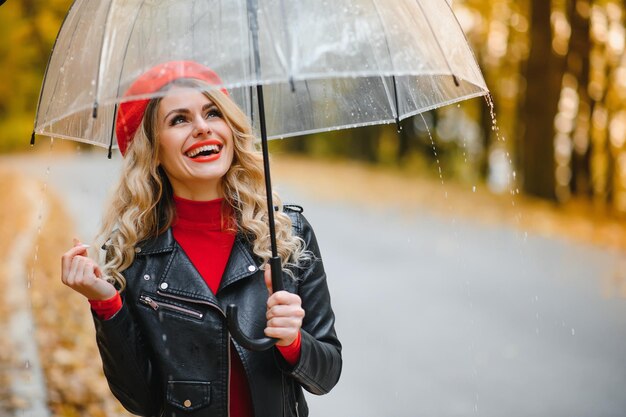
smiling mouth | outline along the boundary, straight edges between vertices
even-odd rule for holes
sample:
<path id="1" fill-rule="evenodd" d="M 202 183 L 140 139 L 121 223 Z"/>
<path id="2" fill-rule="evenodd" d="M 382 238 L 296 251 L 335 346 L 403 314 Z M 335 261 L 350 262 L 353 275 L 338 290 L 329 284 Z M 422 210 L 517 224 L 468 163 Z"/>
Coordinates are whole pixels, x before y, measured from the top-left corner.
<path id="1" fill-rule="evenodd" d="M 219 153 L 223 147 L 223 145 L 211 144 L 210 145 L 206 145 L 198 147 L 189 151 L 185 153 L 186 156 L 193 159 L 204 156 L 209 156 L 214 155 Z"/>

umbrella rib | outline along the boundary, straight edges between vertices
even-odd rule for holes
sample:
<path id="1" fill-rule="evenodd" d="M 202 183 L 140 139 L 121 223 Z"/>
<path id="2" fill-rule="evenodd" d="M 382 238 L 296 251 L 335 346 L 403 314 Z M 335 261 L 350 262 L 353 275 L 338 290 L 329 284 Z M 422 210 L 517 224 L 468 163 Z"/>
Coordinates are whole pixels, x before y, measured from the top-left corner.
<path id="1" fill-rule="evenodd" d="M 104 53 L 104 46 L 107 30 L 108 25 L 110 20 L 113 1 L 111 0 L 109 3 L 103 29 L 102 40 L 100 46 L 100 53 L 98 59 L 97 74 L 96 78 L 95 93 L 95 99 L 92 112 L 92 116 L 94 119 L 97 118 L 98 108 L 98 101 L 100 86 L 101 71 L 102 57 Z"/>
<path id="2" fill-rule="evenodd" d="M 371 0 L 373 5 L 376 10 L 376 14 L 379 20 L 385 35 L 384 37 L 387 50 L 391 66 L 391 71 L 393 75 L 394 73 L 394 68 L 393 57 L 391 53 L 391 49 L 389 45 L 387 33 L 386 28 L 382 19 L 376 0 Z M 390 101 L 390 105 L 394 107 L 396 127 L 399 133 L 400 129 L 400 117 L 399 102 L 397 92 L 397 84 L 395 75 L 392 76 L 393 90 L 394 100 L 393 105 Z M 386 83 L 383 82 L 383 84 L 386 88 Z"/>
<path id="3" fill-rule="evenodd" d="M 107 156 L 109 160 L 110 159 L 112 158 L 112 154 L 113 138 L 115 134 L 115 125 L 118 109 L 118 104 L 116 103 L 114 107 L 113 121 L 111 130 Z"/>
<path id="4" fill-rule="evenodd" d="M 420 0 L 415 0 L 423 16 L 426 21 L 430 31 L 445 61 L 449 71 L 453 78 L 454 83 L 458 88 L 460 85 L 458 79 L 454 73 L 449 62 L 447 57 L 435 33 L 431 23 L 422 6 Z"/>
<path id="5" fill-rule="evenodd" d="M 295 86 L 293 74 L 292 61 L 292 46 L 290 42 L 291 38 L 287 32 L 288 32 L 291 26 L 287 24 L 287 20 L 286 13 L 283 0 L 280 0 L 280 13 L 284 28 L 287 29 L 283 32 L 285 33 L 285 42 L 287 49 L 287 62 L 289 77 L 288 75 L 291 92 L 295 94 Z"/>
<path id="6" fill-rule="evenodd" d="M 41 102 L 43 95 L 43 80 L 45 80 L 47 76 L 50 64 L 53 54 L 54 50 L 57 45 L 57 42 L 61 33 L 61 29 L 60 29 L 56 37 L 51 51 L 49 56 L 44 75 L 42 82 L 42 86 L 39 95 L 37 108 L 35 116 L 35 124 L 31 137 L 30 145 L 35 145 L 35 128 L 38 119 Z M 80 0 L 74 0 L 67 13 L 64 17 L 63 21 L 60 27 L 62 28 L 70 14 L 72 10 Z M 60 77 L 56 77 L 55 84 L 52 95 L 54 96 L 58 87 L 58 84 Z M 68 48 L 72 45 L 75 36 L 76 30 L 72 34 Z M 45 117 L 47 117 L 49 107 L 47 108 Z"/>
<path id="7" fill-rule="evenodd" d="M 135 27 L 139 14 L 145 3 L 145 0 L 142 0 L 142 2 L 137 9 L 137 12 L 133 21 L 129 34 L 127 38 L 127 42 L 125 47 L 119 74 L 118 77 L 116 97 L 119 97 L 121 80 L 125 62 L 126 64 L 126 56 L 127 56 L 130 43 L 130 39 Z M 114 112 L 112 122 L 111 132 L 108 150 L 108 158 L 111 159 L 112 155 L 113 138 L 115 133 L 115 127 L 118 109 L 117 103 L 114 108 Z"/>
<path id="8" fill-rule="evenodd" d="M 450 12 L 454 19 L 456 21 L 464 40 L 465 40 L 465 44 L 469 46 L 471 44 L 470 43 L 464 30 L 462 30 L 462 27 L 456 16 L 452 7 L 451 1 L 446 1 L 446 3 Z M 469 52 L 474 59 L 475 62 L 478 62 L 471 47 L 468 47 Z M 483 76 L 479 74 L 479 79 Z M 483 82 L 484 84 L 484 79 Z"/>

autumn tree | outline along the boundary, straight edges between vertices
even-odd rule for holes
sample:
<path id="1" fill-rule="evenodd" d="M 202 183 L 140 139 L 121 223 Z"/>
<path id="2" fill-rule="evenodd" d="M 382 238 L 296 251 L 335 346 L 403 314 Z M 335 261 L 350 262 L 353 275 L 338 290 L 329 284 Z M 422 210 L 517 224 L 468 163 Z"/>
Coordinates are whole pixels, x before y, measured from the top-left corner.
<path id="1" fill-rule="evenodd" d="M 544 0 L 533 0 L 531 4 L 530 19 L 530 51 L 528 60 L 525 65 L 526 95 L 521 109 L 520 122 L 519 158 L 523 175 L 523 189 L 530 194 L 551 199 L 555 198 L 554 148 L 553 144 L 554 130 L 554 118 L 560 93 L 561 79 L 565 60 L 552 52 L 551 7 L 551 2 Z"/>

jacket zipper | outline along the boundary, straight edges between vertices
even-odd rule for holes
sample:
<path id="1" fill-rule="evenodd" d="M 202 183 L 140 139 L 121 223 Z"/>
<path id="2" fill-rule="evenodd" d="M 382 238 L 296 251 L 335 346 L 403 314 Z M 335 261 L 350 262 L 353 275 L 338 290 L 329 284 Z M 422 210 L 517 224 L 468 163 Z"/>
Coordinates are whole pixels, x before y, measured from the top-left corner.
<path id="1" fill-rule="evenodd" d="M 287 406 L 289 405 L 289 402 L 285 392 L 285 376 L 281 374 L 281 383 L 283 402 L 283 416 L 287 416 L 288 411 L 290 416 L 290 411 Z M 299 412 L 298 401 L 296 397 L 296 394 L 295 389 L 291 391 L 294 398 L 295 404 L 295 409 L 296 417 L 299 417 Z"/>
<path id="2" fill-rule="evenodd" d="M 192 303 L 201 304 L 207 305 L 219 311 L 224 318 L 226 315 L 219 305 L 208 301 L 201 300 L 185 297 L 174 295 L 157 290 L 157 295 L 169 298 Z"/>
<path id="3" fill-rule="evenodd" d="M 203 314 L 192 310 L 177 306 L 172 304 L 166 303 L 160 301 L 158 302 L 153 299 L 149 296 L 141 295 L 139 300 L 144 304 L 149 306 L 156 311 L 160 308 L 162 308 L 180 312 L 186 314 L 191 315 L 199 319 L 203 318 Z"/>
<path id="4" fill-rule="evenodd" d="M 284 375 L 281 374 L 281 389 L 282 393 L 283 411 L 283 417 L 286 417 L 287 415 L 287 410 L 288 402 L 285 395 L 285 379 Z"/>
<path id="5" fill-rule="evenodd" d="M 228 373 L 226 391 L 227 389 L 227 416 L 231 415 L 230 409 L 231 401 L 230 395 L 231 395 L 230 389 L 231 373 L 231 338 L 229 333 L 228 332 L 227 339 L 227 353 Z"/>

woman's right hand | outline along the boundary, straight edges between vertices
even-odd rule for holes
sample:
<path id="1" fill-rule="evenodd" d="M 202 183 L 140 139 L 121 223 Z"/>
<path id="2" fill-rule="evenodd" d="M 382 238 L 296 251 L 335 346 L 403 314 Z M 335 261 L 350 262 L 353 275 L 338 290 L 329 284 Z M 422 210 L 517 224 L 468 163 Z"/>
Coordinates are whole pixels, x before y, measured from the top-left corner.
<path id="1" fill-rule="evenodd" d="M 62 266 L 62 274 L 61 279 L 64 284 L 81 294 L 90 300 L 106 300 L 114 296 L 117 292 L 114 286 L 106 280 L 102 278 L 102 273 L 98 265 L 91 259 L 87 255 L 87 246 L 83 245 L 76 239 L 74 239 L 74 247 L 69 250 L 63 255 L 61 260 Z"/>

